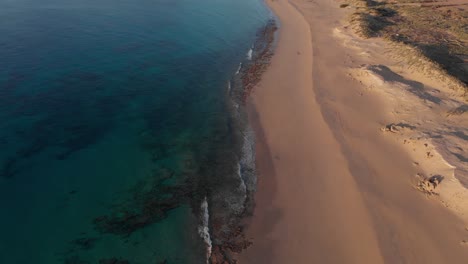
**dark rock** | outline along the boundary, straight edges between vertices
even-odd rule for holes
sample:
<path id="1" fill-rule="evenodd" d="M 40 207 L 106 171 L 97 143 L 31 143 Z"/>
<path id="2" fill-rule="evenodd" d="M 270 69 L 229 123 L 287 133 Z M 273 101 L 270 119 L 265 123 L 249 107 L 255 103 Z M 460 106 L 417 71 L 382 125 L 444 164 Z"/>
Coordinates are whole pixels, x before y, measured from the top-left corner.
<path id="1" fill-rule="evenodd" d="M 114 257 L 114 258 L 107 259 L 103 259 L 99 260 L 99 264 L 127 264 L 131 263 L 127 260 L 118 259 Z"/>
<path id="2" fill-rule="evenodd" d="M 98 240 L 98 238 L 94 238 L 84 237 L 83 238 L 79 238 L 72 241 L 72 244 L 76 245 L 78 247 L 83 250 L 88 250 L 92 248 Z"/>

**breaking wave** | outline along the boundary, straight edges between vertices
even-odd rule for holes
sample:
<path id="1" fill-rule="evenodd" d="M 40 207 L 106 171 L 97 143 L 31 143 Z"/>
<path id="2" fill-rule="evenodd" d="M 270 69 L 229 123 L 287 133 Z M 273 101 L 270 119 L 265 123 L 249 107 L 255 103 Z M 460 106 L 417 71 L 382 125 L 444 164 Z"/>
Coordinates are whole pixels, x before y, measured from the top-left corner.
<path id="1" fill-rule="evenodd" d="M 248 60 L 252 60 L 253 50 L 253 48 L 249 49 L 249 51 L 247 53 L 247 58 Z"/>
<path id="2" fill-rule="evenodd" d="M 238 75 L 239 74 L 242 67 L 242 61 L 241 64 L 240 62 L 237 70 L 235 74 L 236 75 Z"/>
<path id="3" fill-rule="evenodd" d="M 212 244 L 211 237 L 209 231 L 209 212 L 207 198 L 205 197 L 201 204 L 201 214 L 200 212 L 201 223 L 198 228 L 198 231 L 200 236 L 204 241 L 206 245 L 206 263 L 208 264 L 211 256 L 212 250 Z"/>

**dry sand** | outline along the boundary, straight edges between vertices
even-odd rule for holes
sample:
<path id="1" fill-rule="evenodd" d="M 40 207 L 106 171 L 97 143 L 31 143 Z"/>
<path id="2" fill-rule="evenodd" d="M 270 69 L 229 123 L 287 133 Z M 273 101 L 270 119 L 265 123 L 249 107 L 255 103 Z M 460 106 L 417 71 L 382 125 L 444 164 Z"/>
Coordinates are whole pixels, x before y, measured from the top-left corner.
<path id="1" fill-rule="evenodd" d="M 328 0 L 266 0 L 281 21 L 278 45 L 269 68 L 249 99 L 249 113 L 257 136 L 257 163 L 259 181 L 254 215 L 250 221 L 246 236 L 252 239 L 253 245 L 239 255 L 239 263 L 321 263 L 372 263 L 468 263 L 468 232 L 463 214 L 466 210 L 462 197 L 466 194 L 458 179 L 468 178 L 463 169 L 459 172 L 458 167 L 466 163 L 467 134 L 466 106 L 456 94 L 444 89 L 443 84 L 404 70 L 403 62 L 386 54 L 386 44 L 378 40 L 366 41 L 358 39 L 342 21 L 347 11 L 339 8 L 339 3 Z M 432 182 L 423 181 L 437 175 L 443 176 L 444 180 L 434 188 Z M 450 210 L 439 201 L 444 201 L 442 193 L 454 199 Z M 461 109 L 462 114 L 447 116 L 453 109 Z M 452 157 L 451 166 L 445 161 Z"/>

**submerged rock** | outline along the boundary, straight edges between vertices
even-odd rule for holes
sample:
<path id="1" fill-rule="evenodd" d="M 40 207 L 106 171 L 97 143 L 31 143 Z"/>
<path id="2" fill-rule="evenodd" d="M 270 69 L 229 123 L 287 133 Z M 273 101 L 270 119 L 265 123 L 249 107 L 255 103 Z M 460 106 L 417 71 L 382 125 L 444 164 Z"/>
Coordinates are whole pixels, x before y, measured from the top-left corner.
<path id="1" fill-rule="evenodd" d="M 129 264 L 131 263 L 127 260 L 125 260 L 114 258 L 110 258 L 112 259 L 103 259 L 99 260 L 99 264 Z"/>
<path id="2" fill-rule="evenodd" d="M 72 245 L 73 244 L 83 250 L 88 250 L 94 247 L 95 244 L 98 240 L 98 238 L 88 237 L 82 237 L 84 238 L 79 238 L 72 241 Z"/>

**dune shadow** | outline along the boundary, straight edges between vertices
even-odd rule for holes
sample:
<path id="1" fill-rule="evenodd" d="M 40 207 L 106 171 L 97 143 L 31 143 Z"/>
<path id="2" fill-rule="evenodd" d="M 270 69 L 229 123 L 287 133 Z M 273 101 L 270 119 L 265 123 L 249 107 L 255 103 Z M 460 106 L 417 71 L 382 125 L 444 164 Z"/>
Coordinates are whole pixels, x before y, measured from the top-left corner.
<path id="1" fill-rule="evenodd" d="M 450 134 L 459 138 L 463 140 L 468 141 L 468 135 L 467 135 L 462 131 L 454 131 L 456 132 L 451 132 Z"/>
<path id="2" fill-rule="evenodd" d="M 456 78 L 465 84 L 468 84 L 468 75 L 466 70 L 462 66 L 464 63 L 463 59 L 458 55 L 451 52 L 447 46 L 443 44 L 430 44 L 411 43 L 415 46 L 421 50 L 423 54 L 431 60 L 436 62 L 450 75 Z"/>
<path id="3" fill-rule="evenodd" d="M 468 163 L 468 158 L 460 154 L 452 152 L 451 154 L 452 154 L 458 158 L 461 162 Z"/>
<path id="4" fill-rule="evenodd" d="M 466 112 L 468 112 L 468 105 L 462 105 L 447 112 L 447 116 L 454 115 L 461 115 L 465 113 Z"/>
<path id="5" fill-rule="evenodd" d="M 426 90 L 423 84 L 419 82 L 405 79 L 404 77 L 392 71 L 391 69 L 384 65 L 373 65 L 369 67 L 369 69 L 383 77 L 387 81 L 400 83 L 405 84 L 407 90 L 411 93 L 415 95 L 419 98 L 426 101 L 426 100 L 436 104 L 440 104 L 442 100 L 426 91 Z"/>

